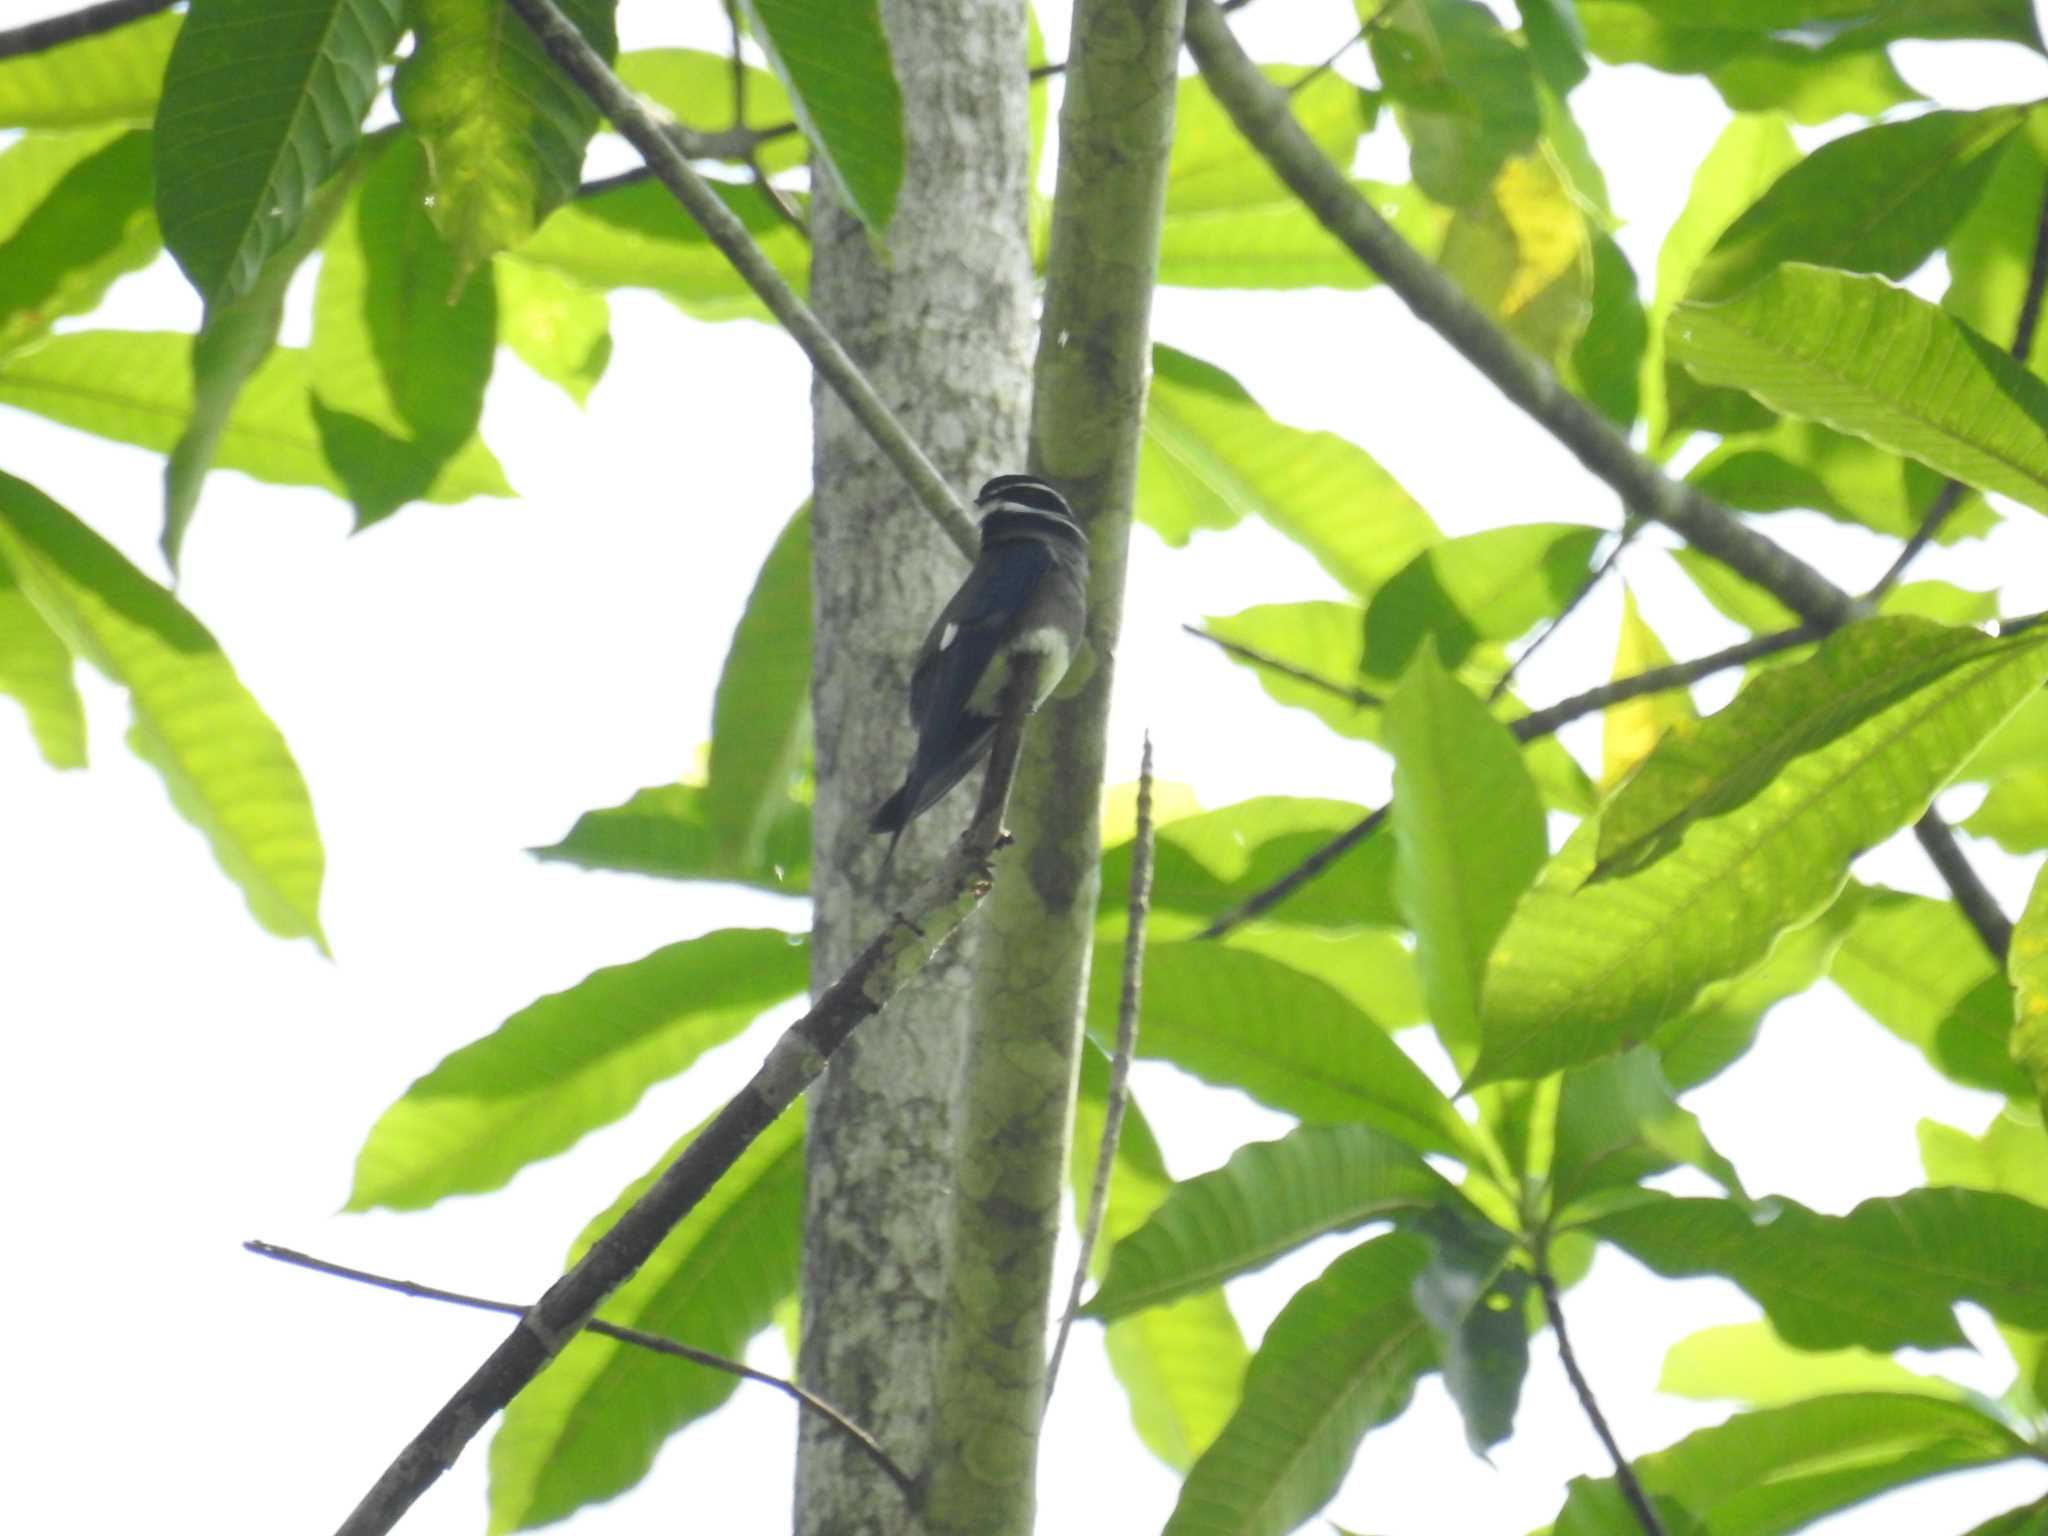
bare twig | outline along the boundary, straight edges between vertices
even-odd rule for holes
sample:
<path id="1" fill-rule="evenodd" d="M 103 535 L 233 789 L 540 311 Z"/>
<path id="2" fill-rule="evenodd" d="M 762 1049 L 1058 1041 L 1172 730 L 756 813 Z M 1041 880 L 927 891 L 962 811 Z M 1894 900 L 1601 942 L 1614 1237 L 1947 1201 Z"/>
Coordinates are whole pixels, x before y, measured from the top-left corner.
<path id="1" fill-rule="evenodd" d="M 733 132 L 744 135 L 745 129 L 748 72 L 743 53 L 744 34 L 738 0 L 726 0 L 725 4 L 731 36 L 730 62 L 734 108 Z M 787 224 L 808 242 L 810 231 L 790 198 L 774 185 L 760 164 L 755 141 L 747 140 L 741 159 L 754 179 L 756 187 Z"/>
<path id="2" fill-rule="evenodd" d="M 868 1433 L 827 1402 L 789 1380 L 664 1337 L 595 1318 L 585 1325 L 587 1330 L 642 1349 L 680 1359 L 772 1387 L 832 1425 L 878 1464 L 909 1500 L 915 1497 L 915 1483 Z M 265 1241 L 251 1240 L 242 1245 L 248 1252 L 312 1271 L 392 1291 L 408 1296 L 517 1317 L 530 1310 L 523 1304 L 492 1300 L 345 1266 Z"/>
<path id="3" fill-rule="evenodd" d="M 102 3 L 0 32 L 0 60 L 31 55 L 100 34 L 169 9 L 178 0 L 106 0 Z"/>
<path id="4" fill-rule="evenodd" d="M 1390 807 L 1383 805 L 1315 850 L 1285 876 L 1214 919 L 1194 936 L 1198 939 L 1215 939 L 1270 910 L 1319 875 L 1344 854 L 1371 836 L 1387 817 Z"/>
<path id="5" fill-rule="evenodd" d="M 1382 706 L 1385 701 L 1378 695 L 1310 672 L 1282 659 L 1191 625 L 1182 624 L 1183 631 L 1253 665 L 1269 670 L 1325 692 L 1357 707 L 1374 708 Z"/>
<path id="6" fill-rule="evenodd" d="M 804 351 L 821 379 L 834 391 L 903 476 L 918 500 L 970 560 L 978 547 L 977 526 L 956 494 L 879 396 L 853 360 L 756 247 L 744 227 L 691 165 L 667 130 L 611 70 L 551 0 L 506 0 L 553 60 L 643 156 L 666 187 Z"/>
<path id="7" fill-rule="evenodd" d="M 1560 1360 L 1587 1419 L 1615 1464 L 1617 1484 L 1646 1536 L 1664 1536 L 1664 1528 L 1653 1506 L 1623 1454 L 1579 1364 L 1567 1333 L 1557 1282 L 1549 1263 L 1547 1245 L 1539 1241 L 1533 1254 L 1533 1266 L 1550 1324 L 1556 1338 Z"/>
<path id="8" fill-rule="evenodd" d="M 652 1185 L 522 1317 L 520 1324 L 406 1446 L 339 1529 L 342 1536 L 378 1536 L 389 1531 L 492 1416 L 506 1405 L 589 1321 L 597 1306 L 633 1273 L 755 1140 L 816 1077 L 857 1026 L 880 1011 L 981 901 L 993 882 L 992 856 L 1007 839 L 1001 828 L 1038 669 L 1037 657 L 1017 657 L 1002 700 L 989 766 L 974 819 L 931 878 L 805 1014 L 782 1035 L 757 1072 Z"/>
<path id="9" fill-rule="evenodd" d="M 1138 1028 L 1146 929 L 1152 878 L 1153 845 L 1152 794 L 1152 746 L 1148 731 L 1143 738 L 1128 896 L 1128 924 L 1125 940 L 1116 1038 L 1110 1068 L 1101 1141 L 1086 1214 L 1080 1230 L 1080 1244 L 1073 1280 L 1047 1367 L 1045 1393 L 1048 1406 L 1104 1221 L 1121 1127 L 1128 1100 L 1128 1084 Z"/>
<path id="10" fill-rule="evenodd" d="M 1489 701 L 1498 699 L 1510 686 L 1521 669 L 1540 649 L 1544 647 L 1591 594 L 1617 567 L 1620 557 L 1632 543 L 1644 525 L 1641 519 L 1629 515 L 1625 520 L 1615 545 L 1605 558 L 1585 579 L 1551 621 L 1521 653 L 1513 659 L 1489 692 Z"/>
<path id="11" fill-rule="evenodd" d="M 1914 835 L 1942 878 L 1947 882 L 1959 906 L 1989 953 L 2003 965 L 2012 944 L 2013 924 L 1965 857 L 1952 832 L 1931 806 L 1914 825 Z"/>

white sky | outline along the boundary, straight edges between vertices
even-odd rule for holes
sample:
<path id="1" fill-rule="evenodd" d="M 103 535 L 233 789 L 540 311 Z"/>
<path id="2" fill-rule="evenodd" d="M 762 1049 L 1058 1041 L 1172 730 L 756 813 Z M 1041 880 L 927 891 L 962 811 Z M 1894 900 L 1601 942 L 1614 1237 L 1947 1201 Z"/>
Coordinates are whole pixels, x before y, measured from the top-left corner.
<path id="1" fill-rule="evenodd" d="M 56 775 L 0 708 L 0 904 L 15 1066 L 0 1090 L 15 1256 L 0 1287 L 15 1328 L 10 1397 L 34 1426 L 11 1475 L 24 1529 L 162 1529 L 171 1516 L 230 1532 L 330 1525 L 505 1330 L 503 1322 L 317 1278 L 245 1257 L 237 1244 L 258 1236 L 359 1266 L 503 1298 L 537 1295 L 585 1218 L 742 1079 L 765 1045 L 761 1028 L 651 1095 L 634 1116 L 491 1195 L 408 1216 L 337 1217 L 363 1132 L 410 1080 L 541 993 L 711 926 L 804 924 L 798 903 L 539 864 L 521 850 L 557 839 L 578 814 L 687 769 L 708 727 L 712 683 L 755 567 L 808 484 L 808 380 L 795 349 L 763 327 L 695 325 L 644 293 L 614 297 L 615 361 L 583 414 L 504 354 L 484 427 L 524 500 L 410 509 L 358 539 L 336 499 L 216 475 L 187 546 L 183 591 L 287 737 L 312 788 L 329 859 L 324 912 L 337 960 L 263 936 L 153 776 L 125 751 L 121 696 L 85 674 L 93 767 Z M 1376 454 L 1453 534 L 1511 520 L 1617 521 L 1614 502 L 1385 296 L 1164 292 L 1154 334 L 1232 370 L 1280 420 L 1341 431 Z M 1177 631 L 1185 619 L 1336 592 L 1310 560 L 1250 527 L 1173 552 L 1137 533 L 1111 762 L 1135 765 L 1139 729 L 1152 727 L 1162 775 L 1193 782 L 1208 805 L 1273 791 L 1375 799 L 1386 771 Z M 1825 988 L 1773 1018 L 1752 1056 L 1689 1101 L 1752 1188 L 1833 1210 L 1918 1183 L 1917 1118 L 1981 1126 L 1994 1100 L 1950 1086 Z M 1515 1436 L 1487 1466 L 1466 1454 L 1450 1402 L 1432 1380 L 1400 1423 L 1372 1436 L 1331 1518 L 1390 1536 L 1528 1532 L 1554 1515 L 1567 1476 L 1608 1470 L 1540 1339 Z M 1666 1346 L 1698 1327 L 1757 1315 L 1729 1284 L 1660 1282 L 1611 1252 L 1566 1300 L 1583 1361 L 1627 1449 L 1646 1453 L 1723 1413 L 1651 1391 Z M 626 1532 L 688 1516 L 738 1536 L 787 1529 L 792 1409 L 767 1390 L 744 1386 L 727 1410 L 672 1443 L 641 1491 L 577 1519 L 578 1532 Z M 1602 70 L 1573 99 L 1626 219 L 1622 242 L 1644 274 L 1723 112 L 1701 82 Z M 1163 1521 L 1177 1482 L 1139 1447 L 1086 1324 L 1049 1420 L 1043 1529 L 1147 1531 Z M 0 409 L 0 457 L 155 572 L 161 459 Z M 1152 1065 L 1137 1080 L 1177 1172 L 1196 1173 L 1283 1119 Z M 1815 1530 L 1954 1532 L 2048 1488 L 2039 1467 L 1931 1484 Z M 2048 94 L 2048 64 L 2014 50 L 1929 45 L 1899 50 L 1907 76 L 1951 106 Z M 2008 579 L 2008 612 L 2048 607 L 2040 525 L 2025 511 L 1989 542 L 1927 557 L 1920 571 L 1983 587 Z M 1675 653 L 1694 654 L 1731 636 L 1646 539 L 1624 568 Z M 1542 703 L 1606 674 L 1620 598 L 1610 586 L 1529 673 L 1527 696 Z M 1264 5 L 1237 18 L 1256 55 L 1312 61 L 1342 40 L 1343 9 Z M 91 325 L 189 327 L 197 305 L 166 261 L 120 285 Z M 480 1440 L 406 1522 L 414 1534 L 481 1530 L 485 1455 Z M 1880 543 L 1811 518 L 1769 525 L 1851 587 L 1882 569 Z M 1348 1238 L 1230 1288 L 1249 1338 Z M 1872 856 L 1864 874 L 1937 891 L 1912 850 Z M 1992 884 L 2016 911 L 2030 870 L 1977 847 Z M 2005 1380 L 1993 1357 L 1945 1356 L 1943 1368 L 1992 1392 Z M 660 7 L 625 6 L 628 47 L 680 40 L 647 30 Z M 771 1337 L 755 1363 L 787 1366 Z"/>

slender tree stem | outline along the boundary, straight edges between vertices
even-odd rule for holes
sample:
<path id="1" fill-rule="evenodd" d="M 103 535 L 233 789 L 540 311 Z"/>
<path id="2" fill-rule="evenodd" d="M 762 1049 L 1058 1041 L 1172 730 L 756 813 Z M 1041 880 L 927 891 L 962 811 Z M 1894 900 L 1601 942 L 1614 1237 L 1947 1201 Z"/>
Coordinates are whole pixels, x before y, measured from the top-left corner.
<path id="1" fill-rule="evenodd" d="M 1105 1101 L 1104 1122 L 1088 1205 L 1082 1225 L 1074 1275 L 1046 1371 L 1045 1395 L 1048 1406 L 1105 1218 L 1120 1133 L 1129 1095 L 1128 1087 L 1138 1028 L 1147 919 L 1152 878 L 1154 834 L 1152 815 L 1152 745 L 1148 731 L 1143 738 L 1131 867 L 1128 886 L 1128 924 L 1124 947 L 1117 1029 Z"/>
<path id="2" fill-rule="evenodd" d="M 1646 1536 L 1664 1536 L 1664 1528 L 1651 1502 L 1621 1450 L 1573 1350 L 1565 1324 L 1558 1285 L 1549 1264 L 1547 1246 L 1539 1243 L 1533 1257 L 1535 1277 L 1544 1301 L 1547 1316 L 1555 1336 L 1562 1365 L 1591 1427 L 1613 1460 L 1618 1485 Z"/>
<path id="3" fill-rule="evenodd" d="M 979 546 L 975 523 L 956 494 L 897 420 L 847 353 L 756 247 L 745 228 L 694 169 L 671 135 L 626 87 L 551 0 L 506 0 L 506 4 L 533 30 L 546 52 L 641 154 L 657 176 L 805 352 L 820 377 L 831 387 L 904 477 L 918 501 L 969 559 Z"/>
<path id="4" fill-rule="evenodd" d="M 0 59 L 31 55 L 100 34 L 170 9 L 178 0 L 106 0 L 102 3 L 0 32 Z"/>
<path id="5" fill-rule="evenodd" d="M 827 1402 L 786 1379 L 664 1337 L 594 1318 L 586 1326 L 586 1330 L 647 1351 L 672 1357 L 772 1387 L 835 1428 L 882 1469 L 909 1500 L 915 1497 L 915 1483 L 868 1433 Z M 320 1273 L 417 1298 L 516 1317 L 527 1314 L 528 1305 L 488 1299 L 342 1265 L 257 1239 L 242 1244 L 249 1253 Z"/>

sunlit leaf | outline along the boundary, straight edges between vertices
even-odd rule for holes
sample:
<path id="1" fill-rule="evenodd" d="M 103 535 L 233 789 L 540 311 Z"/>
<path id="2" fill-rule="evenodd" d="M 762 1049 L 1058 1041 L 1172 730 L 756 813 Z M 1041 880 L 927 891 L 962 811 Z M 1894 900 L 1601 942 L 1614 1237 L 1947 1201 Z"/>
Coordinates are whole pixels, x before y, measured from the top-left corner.
<path id="1" fill-rule="evenodd" d="M 650 48 L 621 53 L 613 66 L 623 82 L 675 117 L 679 125 L 704 134 L 723 134 L 736 126 L 735 65 L 730 55 L 691 48 Z M 745 63 L 738 69 L 744 84 L 745 126 L 755 131 L 791 127 L 793 113 L 789 98 L 776 74 Z M 754 162 L 770 175 L 806 163 L 808 150 L 800 131 L 784 131 L 753 143 Z"/>
<path id="2" fill-rule="evenodd" d="M 2009 853 L 2022 854 L 2036 852 L 2048 847 L 2048 766 L 2013 771 L 1994 782 L 1980 806 L 1959 825 L 1973 836 L 1990 838 Z"/>
<path id="3" fill-rule="evenodd" d="M 26 135 L 0 155 L 0 355 L 46 332 L 56 320 L 93 309 L 116 278 L 147 264 L 160 249 L 153 208 L 150 134 L 139 130 Z"/>
<path id="4" fill-rule="evenodd" d="M 15 700 L 45 761 L 54 769 L 82 768 L 86 761 L 85 723 L 70 650 L 28 598 L 4 558 L 0 558 L 0 693 Z"/>
<path id="5" fill-rule="evenodd" d="M 612 870 L 687 880 L 715 880 L 751 885 L 779 894 L 800 895 L 808 889 L 810 866 L 810 807 L 788 799 L 775 810 L 758 861 L 742 866 L 723 853 L 704 803 L 706 790 L 700 785 L 679 783 L 642 789 L 620 806 L 586 812 L 559 843 L 531 850 L 541 859 L 571 863 L 590 869 Z"/>
<path id="6" fill-rule="evenodd" d="M 2048 867 L 2038 874 L 2030 898 L 2013 934 L 2008 963 L 2015 999 L 2015 1018 L 2011 1042 L 2012 1057 L 2027 1072 L 2041 1101 L 2048 1104 Z"/>
<path id="7" fill-rule="evenodd" d="M 1765 1321 L 1712 1326 L 1681 1339 L 1666 1352 L 1657 1390 L 1679 1396 L 1703 1400 L 1731 1400 L 1755 1407 L 1773 1406 L 1834 1393 L 1881 1392 L 1922 1394 L 1953 1401 L 1963 1398 L 1962 1388 L 1940 1378 L 1915 1373 L 1884 1354 L 1855 1348 L 1816 1352 L 1795 1349 L 1784 1343 Z"/>
<path id="8" fill-rule="evenodd" d="M 579 405 L 583 405 L 607 367 L 613 350 L 608 299 L 559 273 L 506 255 L 493 261 L 500 340 L 539 376 L 554 384 Z"/>
<path id="9" fill-rule="evenodd" d="M 1529 54 L 1506 32 L 1488 8 L 1469 0 L 1397 0 L 1388 6 L 1361 0 L 1360 10 L 1375 68 L 1409 144 L 1414 180 L 1435 202 L 1458 208 L 1481 196 L 1509 158 L 1530 150 L 1541 126 L 1535 73 Z"/>
<path id="10" fill-rule="evenodd" d="M 1603 714 L 1602 786 L 1613 787 L 1649 754 L 1667 732 L 1690 730 L 1698 718 L 1689 689 L 1680 687 L 1640 696 L 1609 707 Z M 1670 665 L 1673 658 L 1642 616 L 1632 590 L 1625 589 L 1620 632 L 1611 676 L 1617 682 Z"/>
<path id="11" fill-rule="evenodd" d="M 809 738 L 811 659 L 811 541 L 808 505 L 790 520 L 765 559 L 737 626 L 717 686 L 703 810 L 720 845 L 720 857 L 736 867 L 758 867 Z"/>
<path id="12" fill-rule="evenodd" d="M 41 52 L 0 61 L 0 128 L 65 128 L 111 124 L 147 126 L 155 112 L 166 67 L 184 16 L 165 14 L 144 18 Z"/>
<path id="13" fill-rule="evenodd" d="M 1438 259 L 1444 270 L 1509 334 L 1539 356 L 1555 363 L 1572 350 L 1590 319 L 1594 282 L 1594 263 L 1590 229 L 1578 201 L 1549 156 L 1537 152 L 1508 159 L 1484 193 L 1461 205 L 1446 231 Z"/>
<path id="14" fill-rule="evenodd" d="M 850 0 L 824 8 L 799 0 L 743 0 L 755 35 L 787 90 L 791 106 L 810 143 L 846 194 L 848 205 L 876 237 L 885 239 L 904 171 L 903 105 L 876 0 Z"/>
<path id="15" fill-rule="evenodd" d="M 1680 1165 L 1696 1167 L 1740 1199 L 1743 1189 L 1732 1165 L 1715 1151 L 1695 1117 L 1679 1105 L 1652 1049 L 1640 1047 L 1620 1056 L 1570 1069 L 1564 1075 L 1558 1098 L 1550 1176 L 1552 1202 L 1561 1211 L 1597 1192 L 1631 1185 Z"/>

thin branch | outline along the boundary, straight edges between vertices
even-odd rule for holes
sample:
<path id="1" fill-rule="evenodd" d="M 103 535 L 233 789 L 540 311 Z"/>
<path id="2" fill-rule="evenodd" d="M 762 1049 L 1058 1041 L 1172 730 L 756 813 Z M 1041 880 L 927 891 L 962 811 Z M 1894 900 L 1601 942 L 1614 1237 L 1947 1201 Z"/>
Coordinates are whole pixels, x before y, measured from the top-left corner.
<path id="1" fill-rule="evenodd" d="M 1551 621 L 1507 668 L 1488 693 L 1489 702 L 1496 700 L 1508 689 L 1523 666 L 1548 643 L 1592 593 L 1617 567 L 1621 556 L 1639 534 L 1644 524 L 1642 519 L 1631 516 L 1625 518 L 1617 541 L 1607 556 L 1585 579 Z"/>
<path id="2" fill-rule="evenodd" d="M 1617 1482 L 1645 1536 L 1664 1536 L 1664 1527 L 1620 1448 L 1580 1366 L 1567 1334 L 1557 1281 L 1549 1265 L 1547 1247 L 1539 1242 L 1533 1256 L 1535 1277 L 1542 1294 L 1549 1321 L 1556 1338 L 1560 1360 L 1582 1408 L 1593 1429 L 1614 1462 Z"/>
<path id="3" fill-rule="evenodd" d="M 1105 1101 L 1105 1117 L 1088 1207 L 1080 1232 L 1080 1246 L 1068 1300 L 1060 1321 L 1046 1372 L 1045 1395 L 1048 1406 L 1104 1221 L 1120 1132 L 1128 1100 L 1129 1075 L 1134 1056 L 1139 1017 L 1147 917 L 1151 890 L 1154 839 L 1152 745 L 1148 731 L 1143 738 L 1136 810 L 1136 823 L 1128 888 L 1128 922 L 1124 948 L 1117 1030 Z"/>
<path id="4" fill-rule="evenodd" d="M 1951 830 L 1932 807 L 1914 824 L 1914 835 L 1943 879 L 1947 882 L 1960 908 L 1986 948 L 2003 970 L 2011 945 L 2014 925 L 1968 861 Z"/>
<path id="5" fill-rule="evenodd" d="M 1253 665 L 1269 670 L 1330 694 L 1352 705 L 1363 708 L 1381 707 L 1385 701 L 1378 695 L 1310 672 L 1282 659 L 1188 624 L 1182 624 L 1183 631 Z"/>
<path id="6" fill-rule="evenodd" d="M 2009 352 L 2016 361 L 2026 364 L 2031 354 L 2048 279 L 2048 194 L 2044 194 L 2036 229 L 2029 270 Z M 1869 595 L 1872 603 L 1898 582 L 1907 568 L 1935 537 L 1968 489 L 1960 482 L 1951 478 L 1943 484 L 1922 522 Z"/>
<path id="7" fill-rule="evenodd" d="M 341 1536 L 379 1536 L 389 1531 L 494 1414 L 506 1406 L 590 1320 L 597 1307 L 630 1276 L 772 1122 L 808 1087 L 857 1026 L 880 1011 L 980 902 L 993 884 L 992 856 L 1008 840 L 1001 827 L 1038 669 L 1037 658 L 1026 655 L 1013 662 L 976 815 L 932 877 L 805 1014 L 782 1035 L 754 1075 L 652 1185 L 522 1317 L 522 1321 L 399 1454 L 339 1529 Z"/>
<path id="8" fill-rule="evenodd" d="M 1339 858 L 1372 835 L 1387 817 L 1390 807 L 1383 805 L 1315 850 L 1285 876 L 1214 919 L 1194 936 L 1198 939 L 1215 939 L 1271 909 L 1322 873 Z"/>
<path id="9" fill-rule="evenodd" d="M 748 70 L 743 53 L 744 34 L 738 0 L 724 0 L 731 34 L 730 63 L 734 109 L 733 131 L 741 136 L 745 133 Z M 808 242 L 810 231 L 790 198 L 774 185 L 760 164 L 756 144 L 748 141 L 741 157 L 758 190 L 789 226 Z"/>
<path id="10" fill-rule="evenodd" d="M 100 34 L 170 9 L 178 0 L 106 0 L 102 3 L 0 32 L 0 60 L 31 55 Z"/>
<path id="11" fill-rule="evenodd" d="M 555 62 L 642 155 L 666 187 L 804 351 L 817 372 L 905 478 L 920 504 L 930 513 L 965 556 L 972 558 L 979 544 L 975 523 L 955 493 L 885 404 L 852 359 L 756 247 L 744 227 L 695 170 L 668 131 L 610 69 L 551 0 L 506 0 Z"/>
<path id="12" fill-rule="evenodd" d="M 868 1433 L 827 1402 L 789 1380 L 655 1334 L 593 1318 L 585 1330 L 652 1352 L 666 1355 L 772 1387 L 832 1425 L 874 1461 L 911 1501 L 915 1499 L 915 1483 Z M 264 1241 L 252 1240 L 241 1245 L 250 1253 L 317 1272 L 422 1299 L 518 1317 L 530 1310 L 525 1305 L 483 1298 L 345 1266 Z"/>

